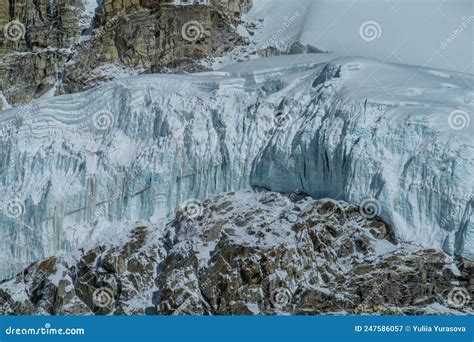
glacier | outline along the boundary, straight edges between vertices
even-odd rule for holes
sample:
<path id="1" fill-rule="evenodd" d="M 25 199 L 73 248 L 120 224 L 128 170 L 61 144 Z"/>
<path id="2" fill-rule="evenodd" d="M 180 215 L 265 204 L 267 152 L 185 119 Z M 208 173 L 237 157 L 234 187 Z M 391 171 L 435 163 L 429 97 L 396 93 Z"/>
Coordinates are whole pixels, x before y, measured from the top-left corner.
<path id="1" fill-rule="evenodd" d="M 369 199 L 379 207 L 379 214 L 392 227 L 398 238 L 474 260 L 473 178 L 474 148 L 470 118 L 474 108 L 473 75 L 387 63 L 365 58 L 342 57 L 332 54 L 308 54 L 257 59 L 233 65 L 214 72 L 178 75 L 144 75 L 114 81 L 82 93 L 38 100 L 26 106 L 0 112 L 0 239 L 1 253 L 0 278 L 10 277 L 32 261 L 76 249 L 99 234 L 117 234 L 117 227 L 149 222 L 162 222 L 176 209 L 214 194 L 255 186 L 286 194 L 303 191 L 317 198 L 327 197 L 359 204 Z"/>
<path id="2" fill-rule="evenodd" d="M 393 0 L 382 1 L 372 0 L 359 1 L 347 0 L 298 0 L 294 1 L 272 0 L 253 0 L 253 6 L 244 16 L 244 21 L 257 23 L 259 28 L 256 35 L 251 39 L 256 49 L 272 46 L 285 51 L 295 42 L 312 46 L 324 51 L 330 51 L 352 56 L 363 56 L 397 63 L 419 65 L 470 73 L 474 72 L 473 56 L 470 49 L 473 38 L 470 28 L 474 19 L 474 3 L 469 0 L 446 1 L 442 0 L 429 0 L 431 10 L 427 9 L 427 1 Z M 368 42 L 360 31 L 363 26 L 370 27 L 375 35 Z M 453 34 L 457 35 L 455 40 L 451 40 L 447 49 L 442 42 Z M 420 22 L 436 22 L 436 25 L 420 25 Z M 400 20 L 402 12 L 405 19 Z"/>

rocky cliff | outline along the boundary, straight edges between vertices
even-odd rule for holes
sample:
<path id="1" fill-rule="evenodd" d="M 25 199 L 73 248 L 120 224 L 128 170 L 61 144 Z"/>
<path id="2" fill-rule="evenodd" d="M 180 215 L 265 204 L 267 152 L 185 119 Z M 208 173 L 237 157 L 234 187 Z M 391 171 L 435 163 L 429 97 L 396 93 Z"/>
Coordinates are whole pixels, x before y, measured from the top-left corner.
<path id="1" fill-rule="evenodd" d="M 65 48 L 69 47 L 76 42 L 85 26 L 84 18 L 85 14 L 84 0 L 55 0 L 51 1 L 45 0 L 36 1 L 30 0 L 19 0 L 15 1 L 3 0 L 0 3 L 0 26 L 4 32 L 0 40 L 0 52 L 23 51 L 39 51 L 45 48 Z"/>
<path id="2" fill-rule="evenodd" d="M 202 202 L 191 202 L 176 213 L 175 218 L 165 226 L 139 227 L 127 234 L 122 231 L 123 240 L 108 237 L 106 242 L 71 256 L 54 257 L 31 264 L 13 279 L 0 285 L 0 314 L 81 315 L 133 314 L 144 315 L 185 315 L 362 314 L 473 314 L 468 283 L 474 276 L 472 264 L 458 263 L 442 252 L 396 241 L 389 227 L 378 218 L 367 219 L 363 208 L 332 200 L 314 200 L 299 192 L 286 196 L 260 190 L 244 190 L 215 196 Z"/>
<path id="3" fill-rule="evenodd" d="M 104 66 L 109 66 L 117 63 L 129 70 L 137 70 L 141 72 L 184 71 L 195 71 L 207 69 L 202 60 L 216 56 L 220 56 L 237 44 L 243 44 L 242 38 L 236 33 L 232 22 L 227 14 L 211 6 L 197 5 L 185 6 L 161 5 L 154 7 L 135 7 L 118 10 L 100 12 L 97 19 L 104 28 L 95 32 L 89 41 L 84 44 L 87 48 L 80 48 L 74 56 L 70 65 L 65 74 L 64 85 L 66 92 L 76 92 L 95 85 L 104 79 Z"/>
<path id="4" fill-rule="evenodd" d="M 25 103 L 46 93 L 53 88 L 60 78 L 70 53 L 69 49 L 78 42 L 82 31 L 86 28 L 87 20 L 83 0 L 71 1 L 62 0 L 46 1 L 20 0 L 16 1 L 1 0 L 0 5 L 0 26 L 2 33 L 0 40 L 0 90 L 6 98 L 7 102 L 13 105 Z"/>
<path id="5" fill-rule="evenodd" d="M 235 32 L 242 14 L 251 7 L 250 0 L 217 0 L 204 3 L 198 2 L 186 5 L 173 1 L 108 0 L 95 7 L 90 0 L 67 1 L 63 0 L 44 1 L 22 0 L 16 1 L 0 0 L 0 27 L 4 28 L 0 42 L 0 89 L 9 105 L 25 104 L 37 97 L 81 91 L 122 75 L 162 71 L 192 71 L 210 68 L 203 60 L 222 55 L 235 46 L 244 43 L 243 38 Z"/>

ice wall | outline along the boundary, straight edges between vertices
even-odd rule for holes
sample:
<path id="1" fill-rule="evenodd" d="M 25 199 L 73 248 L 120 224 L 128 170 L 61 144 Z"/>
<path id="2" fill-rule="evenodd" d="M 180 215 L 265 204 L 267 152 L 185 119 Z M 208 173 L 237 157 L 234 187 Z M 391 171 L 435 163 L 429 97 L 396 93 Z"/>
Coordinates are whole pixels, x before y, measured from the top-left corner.
<path id="1" fill-rule="evenodd" d="M 393 226 L 401 239 L 474 258 L 473 193 L 473 157 L 472 126 L 454 127 L 451 113 L 473 113 L 474 94 L 464 81 L 474 82 L 473 76 L 424 69 L 414 75 L 411 68 L 364 59 L 346 58 L 327 63 L 295 63 L 295 56 L 290 60 L 281 57 L 247 66 L 244 72 L 226 71 L 194 75 L 148 75 L 110 83 L 87 92 L 39 101 L 27 107 L 8 110 L 0 113 L 2 132 L 0 143 L 1 253 L 0 277 L 9 277 L 26 263 L 75 248 L 115 222 L 133 225 L 144 220 L 157 222 L 190 199 L 201 199 L 211 194 L 255 185 L 286 193 L 305 191 L 316 197 L 334 197 L 357 203 L 369 198 L 380 206 L 380 215 Z"/>

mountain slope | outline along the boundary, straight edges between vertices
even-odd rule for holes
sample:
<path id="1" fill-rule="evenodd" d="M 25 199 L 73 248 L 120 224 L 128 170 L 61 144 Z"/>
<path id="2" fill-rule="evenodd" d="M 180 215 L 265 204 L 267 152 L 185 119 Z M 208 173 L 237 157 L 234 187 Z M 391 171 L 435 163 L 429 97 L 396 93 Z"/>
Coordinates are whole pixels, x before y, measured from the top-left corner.
<path id="1" fill-rule="evenodd" d="M 251 6 L 251 0 L 215 0 L 197 3 L 184 3 L 180 1 L 110 0 L 58 0 L 44 1 L 22 0 L 14 1 L 0 0 L 0 28 L 3 33 L 0 37 L 0 111 L 7 104 L 14 106 L 28 103 L 33 99 L 86 90 L 109 80 L 142 73 L 195 71 L 209 69 L 208 59 L 224 55 L 235 46 L 244 44 L 236 29 L 241 17 Z"/>
<path id="2" fill-rule="evenodd" d="M 0 285 L 0 314 L 82 315 L 133 314 L 198 315 L 349 314 L 471 314 L 469 292 L 464 288 L 463 277 L 452 258 L 439 251 L 396 242 L 387 226 L 378 219 L 365 219 L 362 208 L 339 201 L 312 199 L 298 192 L 286 197 L 276 193 L 250 190 L 215 195 L 202 203 L 179 211 L 166 226 L 139 227 L 125 234 L 97 241 L 95 247 L 61 257 L 54 257 L 32 264 L 14 279 Z"/>
<path id="3" fill-rule="evenodd" d="M 464 81 L 474 82 L 473 76 L 391 64 L 360 58 L 345 58 L 328 61 L 330 54 L 261 59 L 233 66 L 218 72 L 189 75 L 149 75 L 112 82 L 84 93 L 37 101 L 30 106 L 2 111 L 2 138 L 0 152 L 0 197 L 2 201 L 2 276 L 9 276 L 29 262 L 67 250 L 117 226 L 133 225 L 137 221 L 158 222 L 192 198 L 200 199 L 219 192 L 235 190 L 253 185 L 284 193 L 303 191 L 317 198 L 328 197 L 366 206 L 384 219 L 399 238 L 474 259 L 473 198 L 473 144 L 469 113 L 473 112 L 474 94 Z"/>

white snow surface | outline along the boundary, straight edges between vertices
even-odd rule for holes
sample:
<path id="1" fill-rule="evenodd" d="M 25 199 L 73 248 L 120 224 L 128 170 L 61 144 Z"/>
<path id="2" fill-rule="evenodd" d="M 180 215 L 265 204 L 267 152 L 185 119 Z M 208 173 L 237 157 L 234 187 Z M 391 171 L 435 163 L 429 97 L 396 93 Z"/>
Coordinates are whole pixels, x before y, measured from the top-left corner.
<path id="1" fill-rule="evenodd" d="M 101 0 L 84 0 L 85 8 L 85 12 L 90 16 L 94 16 L 96 10 L 99 5 L 99 1 Z"/>
<path id="2" fill-rule="evenodd" d="M 189 199 L 201 199 L 216 193 L 258 185 L 282 193 L 304 191 L 317 198 L 325 197 L 345 200 L 357 204 L 367 198 L 375 198 L 380 205 L 382 218 L 392 226 L 399 238 L 474 259 L 473 176 L 474 146 L 472 125 L 468 121 L 463 129 L 453 129 L 449 123 L 450 114 L 455 113 L 470 121 L 474 107 L 474 91 L 467 85 L 474 82 L 474 76 L 432 69 L 411 67 L 362 58 L 338 58 L 328 61 L 328 55 L 308 55 L 255 60 L 214 72 L 190 75 L 144 75 L 111 82 L 83 93 L 39 100 L 30 105 L 0 112 L 1 125 L 8 128 L 8 136 L 0 141 L 0 204 L 3 209 L 0 219 L 1 253 L 0 277 L 10 276 L 27 262 L 73 249 L 96 236 L 113 236 L 109 229 L 140 221 L 160 222 Z"/>
<path id="3" fill-rule="evenodd" d="M 361 56 L 399 63 L 424 66 L 464 72 L 474 73 L 474 59 L 472 46 L 474 29 L 474 2 L 470 0 L 343 0 L 254 0 L 252 9 L 244 16 L 244 21 L 256 23 L 259 28 L 255 37 L 255 45 L 260 47 L 273 46 L 284 50 L 292 43 L 296 41 L 346 56 Z"/>

